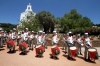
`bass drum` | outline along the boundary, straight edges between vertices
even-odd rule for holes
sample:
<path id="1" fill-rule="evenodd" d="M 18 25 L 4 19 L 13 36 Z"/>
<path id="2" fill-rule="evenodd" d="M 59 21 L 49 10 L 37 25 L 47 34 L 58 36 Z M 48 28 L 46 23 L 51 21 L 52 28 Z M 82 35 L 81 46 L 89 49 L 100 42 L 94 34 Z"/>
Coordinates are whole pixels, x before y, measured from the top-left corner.
<path id="1" fill-rule="evenodd" d="M 36 51 L 36 55 L 42 55 L 44 52 L 44 47 L 41 45 L 37 45 L 35 49 Z"/>
<path id="2" fill-rule="evenodd" d="M 77 48 L 74 46 L 72 47 L 70 47 L 70 52 L 72 57 L 75 57 L 77 52 Z"/>
<path id="3" fill-rule="evenodd" d="M 7 42 L 7 47 L 8 49 L 12 49 L 15 45 L 14 41 L 12 40 L 11 40 Z"/>
<path id="4" fill-rule="evenodd" d="M 19 45 L 19 50 L 21 51 L 25 51 L 28 47 L 26 43 L 27 42 L 23 42 L 23 43 Z"/>
<path id="5" fill-rule="evenodd" d="M 52 46 L 51 49 L 52 55 L 59 55 L 60 54 L 60 50 L 58 46 L 56 45 Z"/>
<path id="6" fill-rule="evenodd" d="M 92 61 L 93 59 L 95 62 L 95 59 L 97 51 L 95 48 L 89 48 L 88 51 L 89 55 Z"/>

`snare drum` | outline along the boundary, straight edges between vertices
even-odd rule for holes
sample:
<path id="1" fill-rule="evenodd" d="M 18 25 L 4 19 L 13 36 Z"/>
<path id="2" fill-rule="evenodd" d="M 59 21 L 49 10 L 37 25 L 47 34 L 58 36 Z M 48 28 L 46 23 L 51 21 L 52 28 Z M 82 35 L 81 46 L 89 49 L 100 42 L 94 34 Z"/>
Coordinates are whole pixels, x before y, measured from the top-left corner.
<path id="1" fill-rule="evenodd" d="M 52 55 L 59 55 L 60 54 L 60 50 L 58 46 L 56 45 L 52 46 L 51 49 Z"/>
<path id="2" fill-rule="evenodd" d="M 73 47 L 70 47 L 70 52 L 72 57 L 75 57 L 76 55 L 77 49 L 74 45 Z"/>
<path id="3" fill-rule="evenodd" d="M 88 51 L 89 55 L 92 61 L 93 58 L 94 59 L 95 59 L 97 51 L 95 48 L 89 48 Z"/>
<path id="4" fill-rule="evenodd" d="M 44 47 L 41 45 L 37 45 L 35 49 L 36 51 L 36 55 L 42 55 L 44 51 Z"/>
<path id="5" fill-rule="evenodd" d="M 26 43 L 27 42 L 23 42 L 23 43 L 19 45 L 19 50 L 21 51 L 25 51 L 28 47 Z"/>
<path id="6" fill-rule="evenodd" d="M 15 46 L 15 45 L 13 40 L 10 40 L 7 44 L 7 48 L 11 49 L 11 48 Z"/>

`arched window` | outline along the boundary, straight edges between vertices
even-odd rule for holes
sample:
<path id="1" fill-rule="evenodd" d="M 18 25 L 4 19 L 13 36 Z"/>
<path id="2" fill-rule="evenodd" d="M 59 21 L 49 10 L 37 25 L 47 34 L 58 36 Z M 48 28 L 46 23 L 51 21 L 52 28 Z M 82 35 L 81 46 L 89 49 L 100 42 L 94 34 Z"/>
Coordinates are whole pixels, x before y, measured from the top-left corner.
<path id="1" fill-rule="evenodd" d="M 28 7 L 28 10 L 30 10 L 30 7 Z"/>

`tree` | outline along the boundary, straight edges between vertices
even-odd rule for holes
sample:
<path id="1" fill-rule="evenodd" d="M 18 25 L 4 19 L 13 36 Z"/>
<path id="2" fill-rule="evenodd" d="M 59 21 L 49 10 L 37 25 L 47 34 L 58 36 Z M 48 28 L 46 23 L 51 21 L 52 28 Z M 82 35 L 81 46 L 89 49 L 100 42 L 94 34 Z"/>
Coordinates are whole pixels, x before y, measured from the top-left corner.
<path id="1" fill-rule="evenodd" d="M 16 28 L 17 25 L 8 23 L 0 23 L 0 27 L 2 27 L 4 31 L 7 31 L 8 32 L 14 28 Z"/>
<path id="2" fill-rule="evenodd" d="M 61 19 L 61 27 L 64 27 L 62 28 L 63 32 L 67 32 L 72 29 L 74 28 L 78 28 L 79 26 L 79 22 L 81 21 L 82 17 L 82 15 L 78 13 L 76 9 L 72 9 L 70 12 L 65 14 Z"/>
<path id="3" fill-rule="evenodd" d="M 29 31 L 36 31 L 36 32 L 40 29 L 40 25 L 39 22 L 35 17 L 33 12 L 29 12 L 27 16 L 26 15 L 26 19 L 21 20 L 21 25 L 17 28 L 20 30 L 24 30 L 25 28 L 29 28 Z"/>
<path id="4" fill-rule="evenodd" d="M 60 32 L 61 27 L 60 26 L 61 22 L 61 18 L 60 17 L 56 17 L 58 18 L 55 18 L 55 27 L 58 33 L 59 32 Z"/>
<path id="5" fill-rule="evenodd" d="M 92 27 L 93 26 L 93 22 L 91 22 L 91 20 L 87 17 L 83 17 L 81 22 L 80 23 L 80 27 L 84 28 L 85 27 Z"/>
<path id="6" fill-rule="evenodd" d="M 41 27 L 42 30 L 45 30 L 43 31 L 47 33 L 48 32 L 52 32 L 54 30 L 55 22 L 54 16 L 49 12 L 43 11 L 42 11 L 37 14 L 36 15 L 37 20 L 39 20 Z"/>
<path id="7" fill-rule="evenodd" d="M 82 19 L 82 15 L 78 13 L 76 9 L 72 9 L 70 12 L 65 14 L 61 19 L 61 25 L 60 25 L 62 28 L 62 32 L 74 31 L 72 30 L 76 29 L 80 29 L 78 28 L 83 29 L 86 27 L 92 27 L 93 23 L 94 22 L 90 22 L 92 21 L 87 17 L 83 17 Z"/>

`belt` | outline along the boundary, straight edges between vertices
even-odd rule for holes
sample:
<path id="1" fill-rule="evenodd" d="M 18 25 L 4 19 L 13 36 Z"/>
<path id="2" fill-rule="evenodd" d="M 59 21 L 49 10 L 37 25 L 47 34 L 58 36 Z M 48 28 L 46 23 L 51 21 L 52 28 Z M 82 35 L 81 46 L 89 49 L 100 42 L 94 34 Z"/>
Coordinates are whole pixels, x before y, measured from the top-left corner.
<path id="1" fill-rule="evenodd" d="M 91 45 L 87 44 L 85 45 L 89 46 Z"/>

